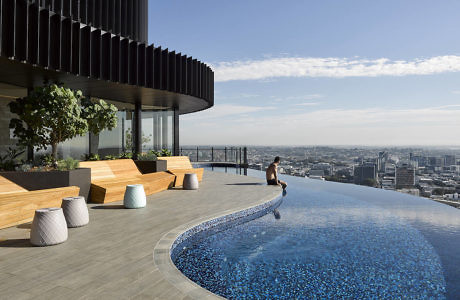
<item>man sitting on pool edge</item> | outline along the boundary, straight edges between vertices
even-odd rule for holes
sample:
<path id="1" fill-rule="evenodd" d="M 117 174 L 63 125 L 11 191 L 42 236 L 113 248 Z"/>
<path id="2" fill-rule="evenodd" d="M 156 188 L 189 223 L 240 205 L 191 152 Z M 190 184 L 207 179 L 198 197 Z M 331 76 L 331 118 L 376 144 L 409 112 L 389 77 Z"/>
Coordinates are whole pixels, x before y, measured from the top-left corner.
<path id="1" fill-rule="evenodd" d="M 286 189 L 287 185 L 285 182 L 278 179 L 278 171 L 277 169 L 280 162 L 280 157 L 276 156 L 273 163 L 270 164 L 266 171 L 266 176 L 267 184 L 270 185 L 281 185 L 284 191 Z"/>

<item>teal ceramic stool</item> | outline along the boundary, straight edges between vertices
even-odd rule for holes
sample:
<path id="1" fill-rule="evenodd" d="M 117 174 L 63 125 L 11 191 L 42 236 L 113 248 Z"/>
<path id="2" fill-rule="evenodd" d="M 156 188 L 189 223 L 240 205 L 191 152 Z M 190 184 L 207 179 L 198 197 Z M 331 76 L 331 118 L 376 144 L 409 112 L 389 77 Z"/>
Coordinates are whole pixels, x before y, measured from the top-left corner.
<path id="1" fill-rule="evenodd" d="M 132 208 L 132 209 L 145 207 L 146 205 L 146 195 L 142 184 L 135 184 L 133 185 L 128 185 L 126 186 L 126 190 L 124 196 L 124 204 L 125 208 Z"/>

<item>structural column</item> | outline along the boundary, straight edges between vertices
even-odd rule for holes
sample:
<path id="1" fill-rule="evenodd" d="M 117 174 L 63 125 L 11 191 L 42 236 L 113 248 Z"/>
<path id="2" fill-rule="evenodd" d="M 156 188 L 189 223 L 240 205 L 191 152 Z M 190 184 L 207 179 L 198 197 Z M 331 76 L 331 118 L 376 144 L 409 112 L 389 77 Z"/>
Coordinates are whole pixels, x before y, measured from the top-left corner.
<path id="1" fill-rule="evenodd" d="M 27 160 L 31 162 L 34 161 L 34 147 L 32 145 L 28 145 L 27 148 Z M 30 94 L 33 90 L 33 88 L 28 88 L 27 93 L 28 91 L 28 97 Z"/>
<path id="2" fill-rule="evenodd" d="M 173 136 L 174 134 L 173 141 L 173 155 L 176 156 L 180 155 L 180 151 L 179 140 L 179 113 L 178 109 L 174 109 L 173 126 Z"/>
<path id="3" fill-rule="evenodd" d="M 164 149 L 168 149 L 168 130 L 170 126 L 173 126 L 173 124 L 168 124 L 168 119 L 167 112 L 163 111 L 161 113 L 161 121 L 162 125 L 161 129 L 162 137 L 162 148 Z"/>
<path id="4" fill-rule="evenodd" d="M 142 152 L 142 116 L 141 103 L 136 101 L 134 113 L 133 140 L 133 148 L 134 159 L 137 159 L 138 155 Z"/>

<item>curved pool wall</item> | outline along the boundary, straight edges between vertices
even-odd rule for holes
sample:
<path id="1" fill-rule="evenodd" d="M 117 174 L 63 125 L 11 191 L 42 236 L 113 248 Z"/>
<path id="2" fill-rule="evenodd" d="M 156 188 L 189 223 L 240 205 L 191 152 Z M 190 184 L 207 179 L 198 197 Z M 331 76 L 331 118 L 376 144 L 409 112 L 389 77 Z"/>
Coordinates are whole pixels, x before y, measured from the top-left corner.
<path id="1" fill-rule="evenodd" d="M 318 181 L 295 177 L 283 176 L 289 185 L 287 194 L 277 211 L 280 220 L 269 214 L 238 225 L 229 225 L 226 229 L 195 236 L 191 243 L 181 248 L 176 247 L 173 260 L 180 271 L 190 279 L 214 293 L 229 298 L 300 298 L 335 297 L 384 298 L 406 297 L 411 298 L 441 298 L 458 299 L 460 295 L 460 210 L 427 199 L 394 192 L 352 185 Z M 249 170 L 249 176 L 263 177 L 263 173 Z"/>
<path id="2" fill-rule="evenodd" d="M 277 208 L 282 203 L 282 196 L 280 192 L 280 196 L 261 204 L 239 211 L 235 212 L 206 221 L 185 231 L 179 235 L 170 248 L 170 255 L 172 260 L 174 261 L 180 253 L 189 247 L 209 236 L 238 225 L 263 216 Z"/>

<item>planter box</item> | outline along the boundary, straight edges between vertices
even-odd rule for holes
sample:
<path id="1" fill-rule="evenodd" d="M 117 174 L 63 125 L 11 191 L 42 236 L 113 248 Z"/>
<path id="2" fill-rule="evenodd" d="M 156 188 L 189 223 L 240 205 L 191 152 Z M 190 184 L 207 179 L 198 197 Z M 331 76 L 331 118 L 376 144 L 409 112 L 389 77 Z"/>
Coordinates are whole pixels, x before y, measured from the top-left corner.
<path id="1" fill-rule="evenodd" d="M 87 168 L 78 168 L 78 169 L 66 171 L 46 171 L 24 172 L 18 171 L 0 172 L 0 175 L 30 191 L 70 186 L 76 186 L 80 187 L 79 195 L 84 197 L 88 200 L 91 183 L 91 169 Z"/>
<path id="2" fill-rule="evenodd" d="M 159 160 L 153 161 L 148 161 L 136 160 L 134 161 L 137 167 L 142 174 L 158 172 L 165 171 L 167 170 L 167 163 L 168 162 Z"/>

